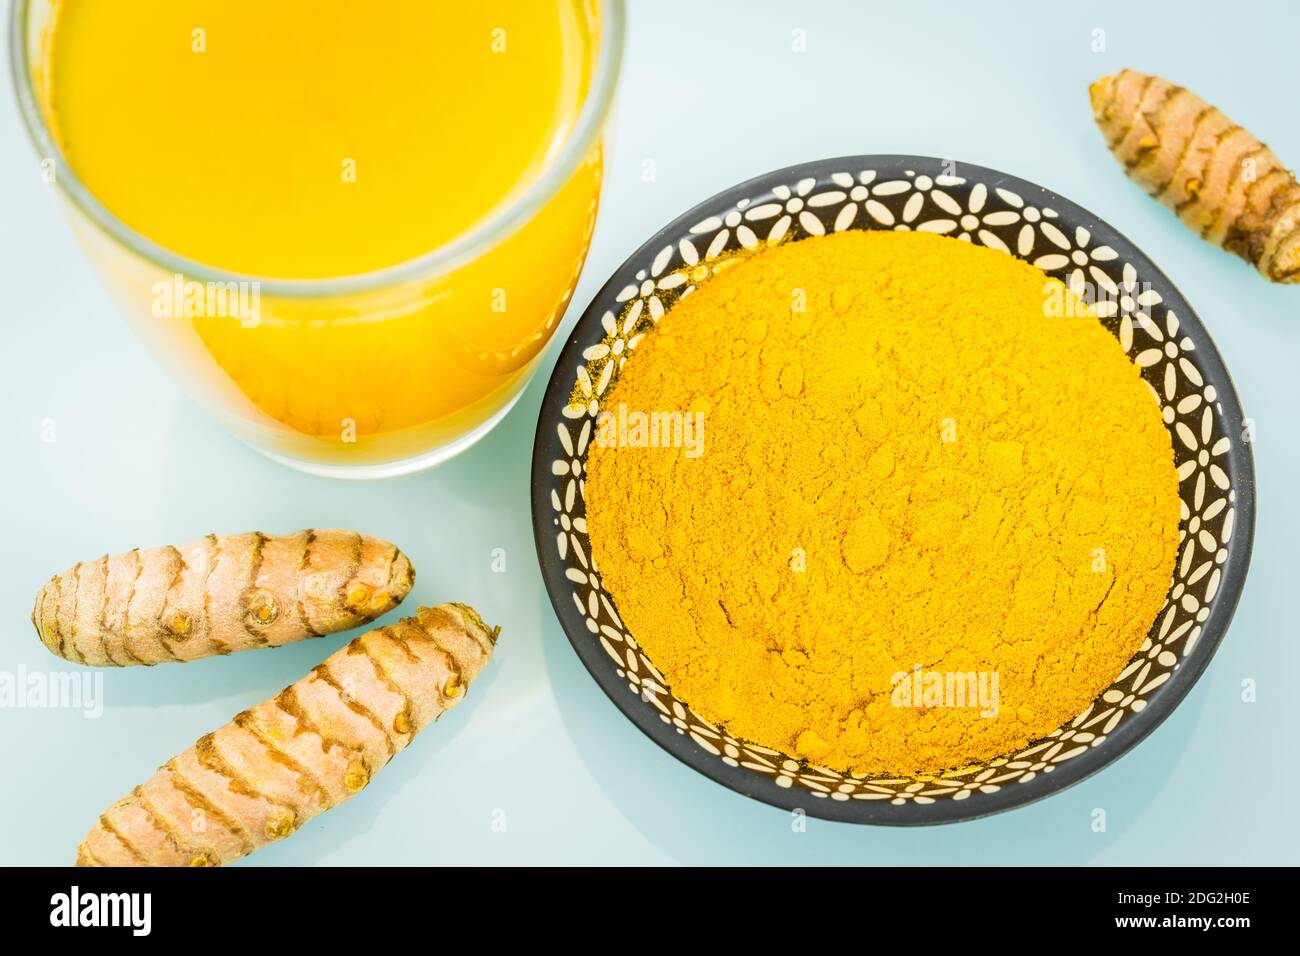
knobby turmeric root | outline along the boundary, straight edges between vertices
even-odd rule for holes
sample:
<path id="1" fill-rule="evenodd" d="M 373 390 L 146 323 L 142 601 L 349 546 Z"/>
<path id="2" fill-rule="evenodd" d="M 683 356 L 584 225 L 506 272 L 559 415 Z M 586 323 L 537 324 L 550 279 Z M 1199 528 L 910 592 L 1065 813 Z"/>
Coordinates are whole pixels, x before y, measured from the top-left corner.
<path id="1" fill-rule="evenodd" d="M 365 624 L 397 605 L 411 591 L 415 572 L 405 555 L 389 542 L 344 530 L 305 530 L 293 535 L 268 536 L 258 532 L 220 537 L 212 535 L 191 544 L 134 551 L 77 565 L 48 582 L 38 594 L 31 619 L 45 646 L 54 654 L 81 664 L 123 666 L 188 660 L 264 646 L 276 646 Z"/>
<path id="2" fill-rule="evenodd" d="M 445 604 L 358 637 L 277 696 L 237 715 L 235 719 L 162 766 L 151 779 L 105 811 L 77 851 L 77 866 L 204 866 L 226 864 L 294 832 L 308 820 L 352 797 L 425 726 L 459 701 L 491 656 L 499 629 L 489 629 L 474 610 L 461 604 Z"/>
<path id="3" fill-rule="evenodd" d="M 1094 115 L 1114 154 L 1135 181 L 1178 214 L 1182 221 L 1208 241 L 1253 263 L 1264 276 L 1277 283 L 1300 282 L 1300 184 L 1266 145 L 1194 94 L 1159 77 L 1125 70 L 1098 80 L 1089 88 Z"/>

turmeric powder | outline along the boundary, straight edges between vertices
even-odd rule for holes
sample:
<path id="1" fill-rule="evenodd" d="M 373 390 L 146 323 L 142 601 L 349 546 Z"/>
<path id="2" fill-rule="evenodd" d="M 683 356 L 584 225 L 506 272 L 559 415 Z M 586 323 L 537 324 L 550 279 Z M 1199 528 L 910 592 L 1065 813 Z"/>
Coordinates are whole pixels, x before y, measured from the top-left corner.
<path id="1" fill-rule="evenodd" d="M 1143 642 L 1171 586 L 1181 508 L 1171 442 L 1150 389 L 1114 339 L 1081 301 L 1064 315 L 1046 315 L 1045 304 L 1065 289 L 1038 269 L 1001 252 L 925 233 L 850 231 L 765 249 L 713 277 L 675 304 L 631 356 L 602 402 L 603 406 L 704 413 L 709 439 L 697 458 L 670 447 L 594 445 L 587 460 L 587 524 L 594 561 L 626 627 L 681 700 L 737 737 L 837 771 L 868 775 L 924 775 L 984 762 L 1039 739 L 1079 713 L 1116 677 Z M 953 701 L 954 674 L 969 700 Z"/>
<path id="2" fill-rule="evenodd" d="M 1242 257 L 1274 283 L 1300 283 L 1300 184 L 1268 146 L 1195 94 L 1160 77 L 1124 69 L 1113 76 L 1102 77 L 1089 88 L 1095 119 L 1126 173 L 1208 241 Z"/>

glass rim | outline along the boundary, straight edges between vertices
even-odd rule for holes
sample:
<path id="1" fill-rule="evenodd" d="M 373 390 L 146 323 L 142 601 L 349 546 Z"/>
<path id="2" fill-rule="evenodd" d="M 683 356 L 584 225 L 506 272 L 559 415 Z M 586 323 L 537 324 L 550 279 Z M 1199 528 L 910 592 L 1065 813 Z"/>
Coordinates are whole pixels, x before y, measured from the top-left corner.
<path id="1" fill-rule="evenodd" d="M 9 41 L 12 84 L 29 138 L 42 158 L 52 158 L 58 163 L 55 184 L 70 201 L 99 228 L 135 254 L 166 269 L 194 280 L 219 283 L 256 282 L 262 295 L 284 298 L 322 298 L 366 292 L 449 271 L 471 260 L 513 232 L 542 207 L 570 178 L 595 144 L 610 108 L 620 72 L 624 36 L 624 0 L 600 0 L 600 35 L 595 69 L 577 119 L 559 152 L 525 188 L 452 239 L 414 257 L 379 269 L 347 275 L 297 279 L 268 277 L 222 269 L 182 256 L 134 229 L 107 208 L 79 178 L 50 131 L 35 91 L 27 46 L 28 16 L 32 0 L 11 0 Z"/>

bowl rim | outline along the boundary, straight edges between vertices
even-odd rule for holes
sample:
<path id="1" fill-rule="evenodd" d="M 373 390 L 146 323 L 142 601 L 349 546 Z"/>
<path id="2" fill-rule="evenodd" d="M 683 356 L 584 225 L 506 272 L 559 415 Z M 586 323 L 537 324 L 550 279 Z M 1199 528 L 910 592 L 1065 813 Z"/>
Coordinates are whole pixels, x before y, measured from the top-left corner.
<path id="1" fill-rule="evenodd" d="M 1220 588 L 1192 653 L 1183 660 L 1142 711 L 1121 722 L 1100 745 L 1030 780 L 967 800 L 936 800 L 931 803 L 837 800 L 819 797 L 799 786 L 781 788 L 773 780 L 738 766 L 730 766 L 679 732 L 629 692 L 570 600 L 571 585 L 553 548 L 553 519 L 549 497 L 550 462 L 559 443 L 553 427 L 572 392 L 567 369 L 583 364 L 582 353 L 605 311 L 619 308 L 614 297 L 661 248 L 690 234 L 690 227 L 741 200 L 762 195 L 775 187 L 810 177 L 823 182 L 831 173 L 860 169 L 941 174 L 955 164 L 959 175 L 992 188 L 1007 188 L 1059 212 L 1059 223 L 1085 224 L 1096 240 L 1114 248 L 1147 278 L 1163 282 L 1169 309 L 1176 311 L 1182 329 L 1196 341 L 1197 368 L 1216 389 L 1225 427 L 1241 434 L 1242 410 L 1234 385 L 1216 344 L 1182 292 L 1137 244 L 1092 212 L 1051 190 L 1002 171 L 956 160 L 905 154 L 864 154 L 834 157 L 782 167 L 745 180 L 696 204 L 651 235 L 614 270 L 573 326 L 551 372 L 539 410 L 530 471 L 530 494 L 535 546 L 545 587 L 561 627 L 588 672 L 619 711 L 663 749 L 705 776 L 742 795 L 782 809 L 832 821 L 895 826 L 930 825 L 976 819 L 1024 806 L 1065 790 L 1116 762 L 1161 725 L 1199 680 L 1224 637 L 1239 601 L 1250 564 L 1255 522 L 1255 476 L 1252 450 L 1248 441 L 1233 441 L 1227 457 L 1237 517 Z"/>

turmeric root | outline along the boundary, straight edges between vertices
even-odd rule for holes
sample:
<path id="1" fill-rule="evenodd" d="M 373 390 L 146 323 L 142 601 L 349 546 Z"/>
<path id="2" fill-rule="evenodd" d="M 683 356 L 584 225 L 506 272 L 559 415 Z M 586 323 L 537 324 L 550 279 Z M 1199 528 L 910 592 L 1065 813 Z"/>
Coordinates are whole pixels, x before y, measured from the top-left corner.
<path id="1" fill-rule="evenodd" d="M 205 866 L 226 864 L 292 833 L 310 819 L 352 797 L 424 727 L 459 701 L 491 656 L 499 629 L 489 629 L 474 610 L 461 604 L 445 604 L 358 637 L 278 695 L 246 711 L 166 764 L 150 779 L 104 813 L 77 850 L 77 866 Z"/>
<path id="2" fill-rule="evenodd" d="M 365 624 L 397 605 L 412 588 L 415 573 L 407 557 L 389 542 L 345 530 L 308 530 L 277 538 L 256 532 L 222 537 L 213 535 L 186 545 L 140 550 L 77 565 L 48 582 L 38 594 L 31 619 L 43 643 L 53 654 L 81 664 L 122 666 L 188 660 L 257 647 L 280 645 Z"/>
<path id="3" fill-rule="evenodd" d="M 1126 70 L 1095 81 L 1090 90 L 1094 116 L 1115 155 L 1136 182 L 1177 213 L 1184 223 L 1210 242 L 1246 259 L 1271 281 L 1288 284 L 1300 281 L 1300 185 L 1269 147 L 1194 94 L 1159 77 Z"/>

